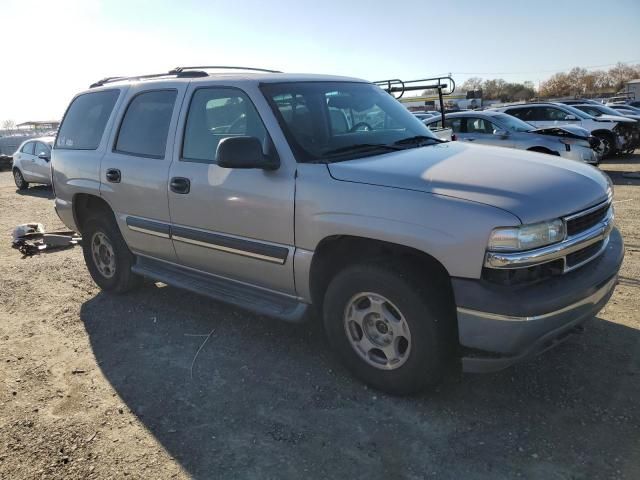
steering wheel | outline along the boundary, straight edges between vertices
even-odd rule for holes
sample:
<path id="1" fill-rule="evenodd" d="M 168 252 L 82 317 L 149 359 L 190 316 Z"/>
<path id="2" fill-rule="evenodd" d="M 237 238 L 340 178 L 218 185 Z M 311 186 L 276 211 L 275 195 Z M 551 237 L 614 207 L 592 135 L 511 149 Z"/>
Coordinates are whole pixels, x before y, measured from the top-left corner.
<path id="1" fill-rule="evenodd" d="M 352 126 L 349 130 L 350 133 L 357 131 L 360 127 L 365 127 L 365 131 L 372 131 L 373 127 L 369 124 L 367 122 L 361 121 Z"/>

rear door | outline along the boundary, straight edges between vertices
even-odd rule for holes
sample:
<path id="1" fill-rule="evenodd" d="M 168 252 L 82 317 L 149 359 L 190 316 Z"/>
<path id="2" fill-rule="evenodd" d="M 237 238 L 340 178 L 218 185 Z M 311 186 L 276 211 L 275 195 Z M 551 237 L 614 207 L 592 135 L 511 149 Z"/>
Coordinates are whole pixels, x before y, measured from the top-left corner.
<path id="1" fill-rule="evenodd" d="M 140 84 L 129 89 L 118 114 L 106 151 L 101 163 L 101 194 L 114 210 L 121 231 L 130 249 L 135 253 L 165 260 L 174 261 L 176 257 L 170 237 L 170 220 L 167 196 L 167 184 L 170 160 L 173 153 L 175 126 L 186 87 L 186 83 L 178 81 L 172 82 L 164 81 L 156 87 L 148 84 Z"/>
<path id="2" fill-rule="evenodd" d="M 23 145 L 19 152 L 16 154 L 19 161 L 19 167 L 22 172 L 24 179 L 29 182 L 32 181 L 36 181 L 33 171 L 34 165 L 33 158 L 34 160 L 35 142 L 29 141 Z"/>
<path id="3" fill-rule="evenodd" d="M 180 264 L 210 273 L 287 293 L 295 293 L 293 275 L 295 165 L 282 162 L 278 170 L 242 169 L 222 168 L 216 164 L 216 149 L 221 139 L 233 136 L 250 136 L 259 138 L 266 154 L 277 155 L 264 121 L 257 109 L 270 116 L 270 122 L 275 125 L 276 121 L 265 100 L 255 84 L 251 83 L 244 90 L 237 87 L 192 85 L 185 102 L 189 106 L 183 113 L 170 174 L 169 202 L 172 221 L 172 234 L 177 255 Z"/>

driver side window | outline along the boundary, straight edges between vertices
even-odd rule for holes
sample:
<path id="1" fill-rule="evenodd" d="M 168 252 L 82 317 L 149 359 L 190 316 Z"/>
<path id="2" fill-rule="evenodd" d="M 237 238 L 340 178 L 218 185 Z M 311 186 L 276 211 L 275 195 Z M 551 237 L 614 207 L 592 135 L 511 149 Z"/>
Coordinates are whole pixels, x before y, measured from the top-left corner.
<path id="1" fill-rule="evenodd" d="M 245 93 L 235 88 L 202 88 L 195 91 L 192 98 L 185 127 L 182 155 L 182 160 L 206 163 L 215 163 L 215 159 L 217 148 L 221 140 L 225 138 L 239 136 L 249 136 L 258 138 L 264 147 L 267 135 L 264 125 L 254 105 Z"/>

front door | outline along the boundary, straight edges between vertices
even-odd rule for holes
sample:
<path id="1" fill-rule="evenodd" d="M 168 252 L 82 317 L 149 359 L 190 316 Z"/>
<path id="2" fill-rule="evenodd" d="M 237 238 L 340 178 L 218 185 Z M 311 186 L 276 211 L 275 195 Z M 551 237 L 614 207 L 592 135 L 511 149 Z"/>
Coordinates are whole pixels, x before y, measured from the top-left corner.
<path id="1" fill-rule="evenodd" d="M 222 139 L 231 136 L 256 136 L 262 143 L 265 154 L 277 155 L 269 134 L 254 105 L 254 101 L 268 108 L 258 89 L 252 91 L 253 99 L 244 91 L 237 88 L 217 87 L 199 87 L 192 85 L 188 94 L 188 111 L 183 112 L 180 124 L 186 126 L 177 134 L 183 136 L 182 141 L 178 140 L 170 170 L 169 205 L 172 223 L 172 236 L 179 264 L 228 278 L 291 294 L 295 292 L 293 278 L 295 166 L 282 161 L 279 169 L 272 171 L 257 169 L 228 169 L 216 165 L 216 149 Z"/>
<path id="2" fill-rule="evenodd" d="M 35 142 L 35 146 L 32 170 L 33 175 L 38 178 L 38 181 L 46 183 L 50 182 L 51 174 L 50 162 L 51 156 L 51 150 L 49 146 L 41 142 Z"/>
<path id="3" fill-rule="evenodd" d="M 170 220 L 167 195 L 169 165 L 173 149 L 175 129 L 180 105 L 186 88 L 183 82 L 165 82 L 159 88 L 153 88 L 142 83 L 128 90 L 110 136 L 106 152 L 101 162 L 101 193 L 114 210 L 119 227 L 129 247 L 135 253 L 175 262 L 175 254 L 170 237 Z"/>
<path id="4" fill-rule="evenodd" d="M 490 121 L 484 118 L 476 117 L 466 117 L 462 119 L 465 124 L 461 130 L 461 133 L 457 134 L 459 140 L 473 142 L 480 144 L 507 147 L 511 146 L 507 132 L 503 131 Z"/>

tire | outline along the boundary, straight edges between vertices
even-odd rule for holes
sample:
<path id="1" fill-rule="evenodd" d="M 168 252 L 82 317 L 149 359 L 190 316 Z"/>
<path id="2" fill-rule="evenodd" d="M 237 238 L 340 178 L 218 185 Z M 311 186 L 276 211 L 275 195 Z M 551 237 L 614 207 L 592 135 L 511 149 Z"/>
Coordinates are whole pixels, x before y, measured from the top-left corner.
<path id="1" fill-rule="evenodd" d="M 124 293 L 137 287 L 141 282 L 141 278 L 132 272 L 131 268 L 135 262 L 135 257 L 128 248 L 113 217 L 110 213 L 105 213 L 99 216 L 92 217 L 86 221 L 82 229 L 82 245 L 85 262 L 92 278 L 97 285 L 103 290 L 115 293 Z"/>
<path id="2" fill-rule="evenodd" d="M 447 318 L 447 310 L 437 298 L 441 291 L 430 292 L 417 277 L 383 265 L 354 265 L 346 268 L 333 278 L 326 291 L 323 308 L 324 327 L 329 342 L 347 368 L 359 379 L 375 388 L 391 394 L 400 395 L 415 393 L 438 383 L 445 372 L 450 355 L 455 345 L 451 335 L 453 319 Z M 377 309 L 382 298 L 386 318 L 392 320 L 382 329 L 377 314 L 373 313 L 365 315 L 361 323 L 347 320 L 351 313 L 355 319 L 369 308 Z M 393 365 L 383 350 L 369 347 L 380 345 L 378 334 L 388 341 L 388 331 L 392 329 L 392 344 L 399 359 Z M 370 302 L 372 296 L 376 303 Z"/>
<path id="3" fill-rule="evenodd" d="M 16 167 L 13 171 L 14 179 L 16 186 L 19 190 L 25 190 L 28 188 L 29 184 L 30 183 L 26 182 L 21 171 L 17 168 Z"/>
<path id="4" fill-rule="evenodd" d="M 603 150 L 602 159 L 613 155 L 616 153 L 614 145 L 614 140 L 611 134 L 605 133 L 600 133 L 600 132 L 593 135 L 601 140 Z"/>

